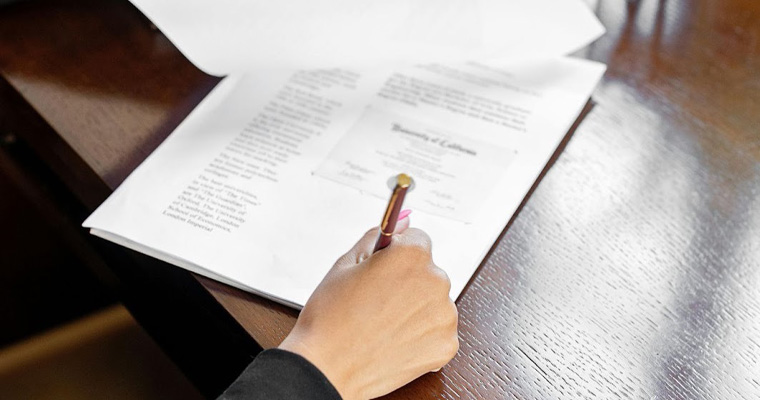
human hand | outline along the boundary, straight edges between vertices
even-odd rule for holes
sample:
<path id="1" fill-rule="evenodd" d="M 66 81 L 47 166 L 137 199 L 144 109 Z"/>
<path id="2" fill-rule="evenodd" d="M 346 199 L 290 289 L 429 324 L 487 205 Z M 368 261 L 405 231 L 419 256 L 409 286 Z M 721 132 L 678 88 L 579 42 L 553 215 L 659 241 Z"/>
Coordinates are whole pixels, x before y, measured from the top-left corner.
<path id="1" fill-rule="evenodd" d="M 346 400 L 375 398 L 391 392 L 425 373 L 439 369 L 457 354 L 459 345 L 457 333 L 458 315 L 455 303 L 449 298 L 450 282 L 444 271 L 433 264 L 431 253 L 431 244 L 428 236 L 420 230 L 408 227 L 409 221 L 407 217 L 398 224 L 390 246 L 372 255 L 372 251 L 377 234 L 377 227 L 371 230 L 347 253 L 338 260 L 306 303 L 292 331 L 279 347 L 303 356 L 318 368 Z"/>

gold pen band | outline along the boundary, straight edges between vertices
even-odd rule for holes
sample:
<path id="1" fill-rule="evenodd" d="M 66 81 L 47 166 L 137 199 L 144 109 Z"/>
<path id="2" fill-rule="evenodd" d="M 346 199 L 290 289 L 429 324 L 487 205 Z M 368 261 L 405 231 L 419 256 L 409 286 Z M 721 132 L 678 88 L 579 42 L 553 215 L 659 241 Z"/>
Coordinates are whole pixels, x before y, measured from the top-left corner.
<path id="1" fill-rule="evenodd" d="M 397 175 L 395 184 L 381 223 L 378 236 L 373 253 L 378 251 L 386 247 L 391 243 L 391 239 L 394 231 L 403 201 L 407 191 L 412 186 L 412 179 L 404 173 Z"/>

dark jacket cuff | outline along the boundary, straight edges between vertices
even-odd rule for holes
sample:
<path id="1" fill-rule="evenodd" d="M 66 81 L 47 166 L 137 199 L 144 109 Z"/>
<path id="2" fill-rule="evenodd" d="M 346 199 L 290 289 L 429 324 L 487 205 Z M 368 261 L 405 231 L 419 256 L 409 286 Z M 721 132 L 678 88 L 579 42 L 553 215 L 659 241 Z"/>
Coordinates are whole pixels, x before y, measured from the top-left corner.
<path id="1" fill-rule="evenodd" d="M 265 399 L 318 399 L 341 400 L 339 393 L 324 375 L 312 364 L 307 360 L 299 355 L 280 349 L 271 349 L 261 352 L 224 393 L 217 400 L 227 400 L 248 399 L 252 400 Z"/>

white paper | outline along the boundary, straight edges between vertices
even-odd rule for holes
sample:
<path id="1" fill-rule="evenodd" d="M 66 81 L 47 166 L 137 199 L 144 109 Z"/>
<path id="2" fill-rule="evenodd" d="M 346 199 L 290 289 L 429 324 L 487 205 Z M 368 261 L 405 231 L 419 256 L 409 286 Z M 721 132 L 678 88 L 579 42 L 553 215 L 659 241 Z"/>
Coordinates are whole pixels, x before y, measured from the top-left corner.
<path id="1" fill-rule="evenodd" d="M 555 59 L 504 67 L 470 64 L 458 66 L 425 65 L 396 71 L 285 71 L 275 74 L 225 78 L 154 153 L 83 223 L 96 234 L 193 271 L 296 307 L 303 305 L 335 260 L 380 219 L 388 200 L 314 174 L 358 122 L 371 124 L 373 112 L 413 123 L 417 129 L 445 130 L 472 143 L 488 143 L 511 159 L 494 174 L 490 185 L 467 216 L 468 223 L 416 209 L 411 217 L 412 224 L 431 234 L 435 262 L 445 270 L 452 281 L 451 296 L 457 298 L 581 110 L 604 71 L 603 64 L 571 59 Z M 409 194 L 410 204 L 424 202 L 429 193 L 421 189 Z M 366 168 L 375 168 L 382 158 L 360 160 Z M 465 159 L 458 161 L 464 169 L 473 164 Z"/>
<path id="2" fill-rule="evenodd" d="M 388 198 L 388 188 L 384 183 L 401 171 L 411 176 L 416 184 L 404 203 L 414 209 L 464 222 L 470 222 L 486 197 L 490 194 L 495 182 L 500 180 L 517 151 L 486 142 L 472 139 L 465 131 L 456 132 L 444 127 L 372 108 L 367 108 L 360 120 L 347 132 L 315 174 L 345 184 L 382 199 Z"/>
<path id="3" fill-rule="evenodd" d="M 473 59 L 517 60 L 566 54 L 583 47 L 604 33 L 604 28 L 582 0 L 277 0 L 131 0 L 174 44 L 192 62 L 203 71 L 218 76 L 267 68 L 361 68 L 380 65 L 397 66 L 401 63 L 409 65 L 425 62 L 456 62 Z"/>

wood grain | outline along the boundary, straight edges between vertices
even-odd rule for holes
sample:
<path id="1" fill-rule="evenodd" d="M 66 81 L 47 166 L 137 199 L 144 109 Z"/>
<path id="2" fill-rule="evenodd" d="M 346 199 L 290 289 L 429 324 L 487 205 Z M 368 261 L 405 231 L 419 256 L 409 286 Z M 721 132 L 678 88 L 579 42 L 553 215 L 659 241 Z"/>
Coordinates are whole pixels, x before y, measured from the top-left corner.
<path id="1" fill-rule="evenodd" d="M 752 0 L 671 0 L 599 1 L 594 8 L 609 33 L 578 55 L 609 64 L 608 72 L 593 96 L 593 106 L 456 303 L 460 310 L 461 351 L 440 373 L 429 374 L 387 397 L 397 399 L 541 398 L 760 399 L 760 3 Z M 51 43 L 45 41 L 69 21 L 86 18 L 66 14 L 66 5 L 56 5 L 48 11 L 59 23 L 44 35 L 0 41 L 0 68 L 8 81 L 36 108 L 95 172 L 113 189 L 174 127 L 217 81 L 198 72 L 133 12 L 111 11 L 93 6 L 92 17 L 109 21 L 87 29 L 70 26 L 71 31 L 92 36 L 120 25 L 121 33 L 88 40 L 86 49 L 66 47 L 71 38 L 63 34 Z M 293 311 L 201 277 L 200 282 L 263 347 L 275 346 L 291 328 L 297 315 Z M 22 29 L 0 21 L 0 38 Z"/>
<path id="2" fill-rule="evenodd" d="M 113 189 L 152 152 L 219 80 L 202 73 L 189 63 L 163 35 L 151 29 L 148 21 L 126 1 L 65 1 L 25 2 L 1 8 L 0 41 L 0 68 L 5 78 L 59 134 L 78 155 Z"/>

